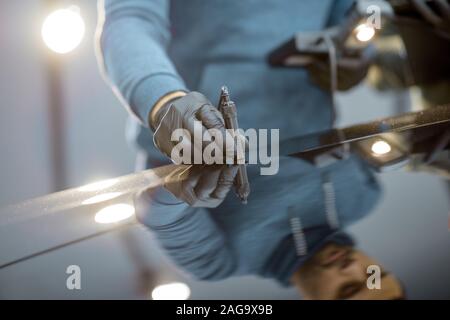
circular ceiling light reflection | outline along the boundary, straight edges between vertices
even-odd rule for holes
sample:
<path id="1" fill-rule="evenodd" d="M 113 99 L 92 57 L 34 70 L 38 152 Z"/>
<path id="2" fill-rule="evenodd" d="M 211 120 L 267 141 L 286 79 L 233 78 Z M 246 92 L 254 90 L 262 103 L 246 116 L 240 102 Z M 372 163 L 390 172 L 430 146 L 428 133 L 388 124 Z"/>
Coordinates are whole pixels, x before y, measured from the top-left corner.
<path id="1" fill-rule="evenodd" d="M 85 192 L 90 192 L 102 190 L 110 187 L 114 185 L 118 182 L 118 179 L 108 179 L 110 180 L 106 180 L 93 183 L 80 187 L 78 190 Z"/>
<path id="2" fill-rule="evenodd" d="M 135 212 L 134 206 L 127 204 L 114 204 L 116 205 L 111 205 L 104 208 L 97 212 L 95 216 L 95 221 L 100 224 L 107 224 L 114 223 L 125 220 L 133 216 Z"/>
<path id="3" fill-rule="evenodd" d="M 154 288 L 151 295 L 153 300 L 187 300 L 189 297 L 191 292 L 189 287 L 184 283 L 180 283 L 174 282 L 176 283 L 171 283 L 158 286 Z"/>
<path id="4" fill-rule="evenodd" d="M 373 29 L 373 27 L 366 24 L 360 24 L 355 28 L 356 36 L 357 40 L 358 40 L 361 42 L 367 42 L 371 40 L 375 35 L 376 32 L 374 27 Z"/>
<path id="5" fill-rule="evenodd" d="M 88 205 L 102 202 L 110 200 L 120 196 L 123 193 L 117 192 L 113 192 L 109 193 L 106 193 L 94 196 L 83 201 L 82 204 L 84 205 Z"/>
<path id="6" fill-rule="evenodd" d="M 80 14 L 79 8 L 75 6 L 72 6 L 66 9 L 60 9 L 53 12 L 46 18 L 42 26 L 41 32 L 44 43 L 53 51 L 57 53 L 64 54 L 74 50 L 81 42 L 85 33 L 85 24 Z"/>
<path id="7" fill-rule="evenodd" d="M 389 143 L 383 140 L 379 140 L 375 142 L 374 142 L 371 148 L 371 150 L 375 155 L 380 156 L 388 154 L 390 151 L 391 153 L 392 148 Z"/>

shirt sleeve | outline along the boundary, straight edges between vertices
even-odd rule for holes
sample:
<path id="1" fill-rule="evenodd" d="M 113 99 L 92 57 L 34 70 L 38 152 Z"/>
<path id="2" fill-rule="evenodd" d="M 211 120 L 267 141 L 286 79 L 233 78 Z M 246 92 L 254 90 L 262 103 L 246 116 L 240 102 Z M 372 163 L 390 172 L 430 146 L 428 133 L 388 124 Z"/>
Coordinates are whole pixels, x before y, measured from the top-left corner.
<path id="1" fill-rule="evenodd" d="M 193 208 L 179 201 L 163 188 L 159 188 L 151 193 L 146 192 L 137 197 L 136 213 L 138 220 L 149 228 L 155 235 L 163 249 L 175 263 L 179 267 L 201 280 L 218 280 L 226 278 L 233 274 L 236 269 L 235 258 L 227 244 L 224 232 L 219 228 L 211 217 L 208 210 L 201 208 Z"/>
<path id="2" fill-rule="evenodd" d="M 177 72 L 167 53 L 167 48 L 171 39 L 169 17 L 169 0 L 101 0 L 99 4 L 99 15 L 96 42 L 97 55 L 102 72 L 110 83 L 114 91 L 129 110 L 138 117 L 143 125 L 148 126 L 148 116 L 153 105 L 163 96 L 174 91 L 187 90 L 184 82 Z"/>

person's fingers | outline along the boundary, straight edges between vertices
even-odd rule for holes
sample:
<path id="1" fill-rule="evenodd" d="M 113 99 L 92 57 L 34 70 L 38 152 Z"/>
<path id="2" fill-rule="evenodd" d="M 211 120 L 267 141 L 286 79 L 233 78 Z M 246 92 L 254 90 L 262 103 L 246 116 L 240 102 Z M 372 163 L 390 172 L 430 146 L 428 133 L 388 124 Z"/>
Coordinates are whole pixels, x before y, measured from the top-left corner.
<path id="1" fill-rule="evenodd" d="M 185 120 L 184 126 L 191 136 L 192 150 L 192 164 L 200 164 L 204 163 L 203 155 L 203 151 L 206 145 L 206 144 L 203 138 L 206 130 L 201 121 L 198 120 L 194 114 Z"/>
<path id="2" fill-rule="evenodd" d="M 224 124 L 224 120 L 221 113 L 214 106 L 205 104 L 197 110 L 196 114 L 192 116 L 185 122 L 185 126 L 188 131 L 191 132 L 195 152 L 202 156 L 201 163 L 208 164 L 222 164 L 229 159 L 232 162 L 235 156 L 236 150 L 234 140 L 230 134 L 225 128 Z M 211 154 L 202 152 L 211 144 L 215 145 L 215 149 L 221 150 L 222 158 L 216 158 Z"/>
<path id="3" fill-rule="evenodd" d="M 179 193 L 177 197 L 186 203 L 191 206 L 195 206 L 198 202 L 198 197 L 197 197 L 193 188 L 191 185 L 182 183 L 182 188 Z"/>
<path id="4" fill-rule="evenodd" d="M 193 189 L 196 186 L 202 175 L 201 168 L 197 166 L 191 165 L 181 173 L 180 173 L 179 177 L 180 181 L 182 181 L 184 185 L 189 187 Z"/>
<path id="5" fill-rule="evenodd" d="M 226 196 L 232 187 L 238 170 L 238 166 L 226 166 L 221 170 L 217 185 L 215 189 L 211 194 L 211 197 L 214 198 L 222 200 L 225 199 Z"/>
<path id="6" fill-rule="evenodd" d="M 220 141 L 215 142 L 217 146 L 221 149 L 225 158 L 231 162 L 232 162 L 236 154 L 235 142 L 232 135 L 227 131 L 225 127 L 225 123 L 223 117 L 221 113 L 218 109 L 211 105 L 205 105 L 197 111 L 197 118 L 202 121 L 203 125 L 206 129 L 204 133 L 205 137 L 205 142 L 202 148 L 206 148 L 206 146 L 214 140 L 211 135 L 210 130 L 216 130 L 221 137 Z"/>
<path id="7" fill-rule="evenodd" d="M 211 102 L 202 94 L 194 91 L 181 98 L 176 100 L 173 104 L 174 104 L 176 108 L 184 111 L 183 113 L 187 115 L 187 117 L 189 117 L 196 114 L 197 110 L 198 110 L 199 106 L 206 105 L 211 105 Z"/>
<path id="8" fill-rule="evenodd" d="M 214 191 L 218 183 L 220 174 L 221 172 L 219 168 L 214 167 L 205 168 L 204 173 L 200 177 L 195 187 L 194 186 L 194 191 L 198 199 L 206 201 L 210 198 L 210 194 Z"/>
<path id="9" fill-rule="evenodd" d="M 190 165 L 192 166 L 181 166 L 174 171 L 166 180 L 164 187 L 175 196 L 179 199 L 189 204 L 189 205 L 193 205 L 196 201 L 196 196 L 194 192 L 194 188 L 200 178 L 200 172 L 198 167 Z"/>
<path id="10" fill-rule="evenodd" d="M 171 182 L 177 182 L 184 181 L 192 179 L 200 174 L 198 171 L 197 167 L 192 165 L 179 165 L 181 166 L 176 166 L 176 167 L 166 178 L 166 183 Z"/>
<path id="11" fill-rule="evenodd" d="M 201 121 L 204 127 L 208 129 L 210 129 L 214 128 L 220 130 L 225 130 L 225 123 L 222 115 L 219 111 L 218 109 L 211 105 L 207 104 L 204 104 L 196 113 L 196 115 L 197 119 Z"/>

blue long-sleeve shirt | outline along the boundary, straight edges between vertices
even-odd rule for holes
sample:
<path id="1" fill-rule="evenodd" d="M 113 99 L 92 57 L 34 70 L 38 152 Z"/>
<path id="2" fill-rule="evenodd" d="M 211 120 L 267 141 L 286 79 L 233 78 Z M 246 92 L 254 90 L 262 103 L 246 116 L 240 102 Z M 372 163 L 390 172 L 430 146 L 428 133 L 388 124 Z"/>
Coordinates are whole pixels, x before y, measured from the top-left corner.
<path id="1" fill-rule="evenodd" d="M 99 36 L 98 47 L 104 71 L 118 96 L 133 115 L 131 129 L 132 137 L 141 151 L 147 154 L 147 168 L 169 162 L 154 146 L 148 124 L 149 111 L 158 99 L 170 92 L 180 90 L 195 90 L 201 92 L 216 104 L 221 85 L 227 85 L 238 108 L 239 122 L 242 128 L 280 129 L 280 139 L 327 129 L 331 126 L 331 96 L 312 84 L 306 71 L 269 67 L 265 59 L 270 51 L 293 36 L 295 32 L 320 30 L 339 22 L 353 1 L 349 0 L 166 0 L 106 0 L 100 5 Z M 146 208 L 138 212 L 139 218 L 155 231 L 162 245 L 177 263 L 201 279 L 218 279 L 234 274 L 254 273 L 277 279 L 284 283 L 292 271 L 306 256 L 301 255 L 290 225 L 299 222 L 291 216 L 298 217 L 310 252 L 337 231 L 327 223 L 323 193 L 325 177 L 329 175 L 334 186 L 338 219 L 342 227 L 366 214 L 377 200 L 380 191 L 370 172 L 356 157 L 337 163 L 327 174 L 298 159 L 282 158 L 277 176 L 261 177 L 255 169 L 248 168 L 252 192 L 248 206 L 242 207 L 231 195 L 219 208 L 212 210 L 190 208 L 185 204 L 166 206 L 150 200 Z M 168 193 L 160 189 L 161 198 L 171 198 Z M 286 249 L 288 254 L 276 255 L 276 253 Z"/>
<path id="2" fill-rule="evenodd" d="M 156 165 L 167 161 L 154 146 L 148 126 L 148 118 L 151 107 L 165 94 L 178 90 L 194 90 L 203 93 L 215 104 L 218 100 L 220 86 L 227 85 L 238 108 L 239 122 L 242 128 L 280 128 L 280 139 L 327 129 L 331 126 L 331 100 L 329 95 L 312 84 L 305 70 L 294 70 L 283 68 L 273 68 L 267 65 L 266 58 L 269 52 L 290 38 L 298 31 L 316 31 L 337 23 L 352 4 L 353 0 L 233 0 L 104 0 L 104 5 L 100 2 L 99 36 L 98 43 L 100 63 L 119 97 L 134 116 L 131 122 L 129 135 L 141 150 L 145 151 Z"/>

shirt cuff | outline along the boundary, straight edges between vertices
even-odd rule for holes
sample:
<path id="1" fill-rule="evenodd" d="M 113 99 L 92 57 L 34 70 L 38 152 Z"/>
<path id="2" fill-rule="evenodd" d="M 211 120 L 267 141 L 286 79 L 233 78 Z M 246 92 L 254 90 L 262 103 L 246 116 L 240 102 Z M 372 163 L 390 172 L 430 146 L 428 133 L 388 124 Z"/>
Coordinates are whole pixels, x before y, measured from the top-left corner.
<path id="1" fill-rule="evenodd" d="M 131 99 L 131 106 L 138 115 L 141 120 L 146 127 L 149 127 L 149 115 L 154 105 L 164 96 L 171 92 L 178 91 L 188 91 L 182 79 L 170 73 L 158 73 L 150 76 L 142 80 L 136 87 Z"/>

